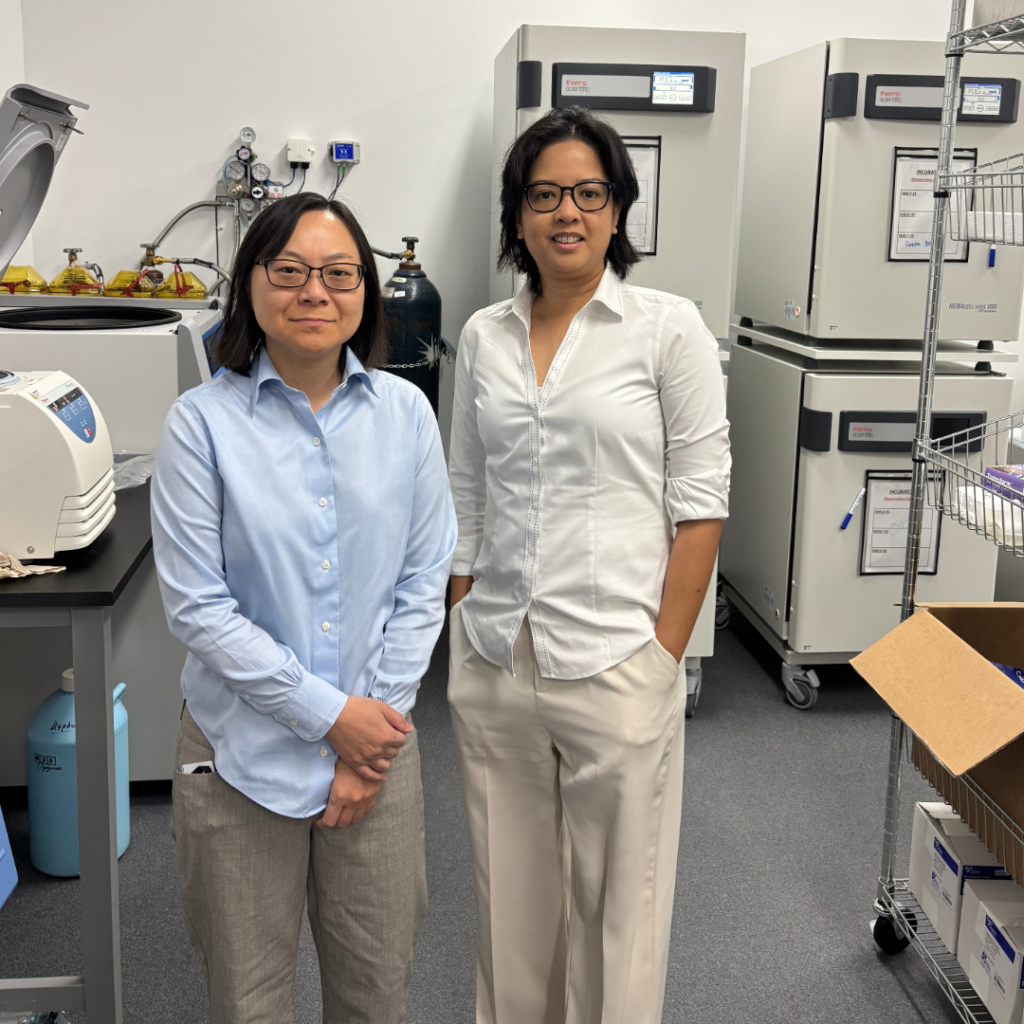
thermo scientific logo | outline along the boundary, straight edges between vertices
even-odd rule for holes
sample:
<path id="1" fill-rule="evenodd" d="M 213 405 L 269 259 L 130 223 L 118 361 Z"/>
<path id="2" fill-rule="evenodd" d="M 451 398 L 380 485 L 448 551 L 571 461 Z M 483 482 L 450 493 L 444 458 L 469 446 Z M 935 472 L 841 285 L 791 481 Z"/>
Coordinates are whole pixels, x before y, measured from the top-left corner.
<path id="1" fill-rule="evenodd" d="M 563 79 L 563 94 L 568 93 L 590 93 L 589 79 L 575 79 L 567 77 Z"/>

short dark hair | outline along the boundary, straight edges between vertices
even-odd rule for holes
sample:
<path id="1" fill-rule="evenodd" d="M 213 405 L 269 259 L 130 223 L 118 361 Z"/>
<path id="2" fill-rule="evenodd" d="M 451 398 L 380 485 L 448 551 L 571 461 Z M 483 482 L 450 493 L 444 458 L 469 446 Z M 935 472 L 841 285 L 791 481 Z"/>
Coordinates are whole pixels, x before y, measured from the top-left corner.
<path id="1" fill-rule="evenodd" d="M 574 106 L 552 110 L 529 127 L 511 144 L 506 153 L 501 177 L 500 212 L 501 231 L 497 265 L 499 270 L 511 270 L 525 274 L 534 293 L 539 294 L 541 287 L 539 268 L 522 239 L 518 238 L 517 224 L 531 168 L 542 151 L 550 145 L 571 139 L 577 139 L 591 146 L 597 154 L 608 180 L 613 183 L 612 201 L 619 205 L 618 232 L 612 235 L 605 261 L 622 280 L 627 276 L 631 267 L 641 260 L 642 256 L 629 239 L 626 229 L 627 216 L 639 193 L 635 172 L 625 144 L 615 129 L 588 109 Z"/>
<path id="2" fill-rule="evenodd" d="M 223 367 L 249 376 L 254 355 L 264 337 L 254 314 L 248 288 L 251 274 L 259 260 L 276 258 L 291 237 L 301 216 L 310 211 L 329 211 L 349 229 L 356 243 L 360 262 L 365 266 L 363 315 L 359 327 L 347 344 L 367 369 L 381 366 L 386 362 L 387 350 L 380 283 L 373 254 L 366 236 L 354 215 L 343 203 L 312 192 L 304 192 L 275 201 L 255 218 L 239 247 L 232 270 L 224 319 L 219 327 L 214 344 L 214 357 Z M 341 358 L 343 367 L 344 349 Z"/>

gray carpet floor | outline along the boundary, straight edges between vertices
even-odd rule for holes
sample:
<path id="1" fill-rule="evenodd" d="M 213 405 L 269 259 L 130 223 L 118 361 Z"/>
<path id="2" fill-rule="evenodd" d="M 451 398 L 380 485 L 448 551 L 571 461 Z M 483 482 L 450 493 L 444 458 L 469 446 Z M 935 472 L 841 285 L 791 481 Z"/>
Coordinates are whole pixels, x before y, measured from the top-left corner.
<path id="1" fill-rule="evenodd" d="M 854 1024 L 951 1024 L 958 1019 L 912 952 L 888 958 L 877 952 L 868 929 L 879 864 L 889 717 L 879 698 L 847 667 L 824 668 L 819 705 L 800 713 L 783 702 L 777 658 L 737 614 L 729 630 L 717 634 L 717 654 L 705 664 L 703 696 L 696 717 L 687 724 L 684 814 L 665 1014 L 665 1024 L 724 1024 L 728 1022 Z M 410 1024 L 470 1024 L 474 1019 L 475 914 L 469 850 L 452 734 L 444 698 L 446 642 L 441 640 L 417 707 L 426 807 L 430 908 L 415 962 L 407 1019 Z M 131 844 L 120 865 L 125 1020 L 130 1024 L 198 1024 L 206 1020 L 203 978 L 187 940 L 179 909 L 168 795 L 133 796 Z M 78 881 L 55 881 L 33 871 L 28 860 L 27 818 L 19 791 L 4 791 L 3 806 L 22 882 L 0 913 L 0 978 L 75 973 L 80 967 Z M 318 964 L 308 926 L 303 932 L 295 997 L 296 1024 L 320 1021 Z M 905 772 L 901 861 L 905 872 L 912 804 L 932 793 L 911 770 Z"/>

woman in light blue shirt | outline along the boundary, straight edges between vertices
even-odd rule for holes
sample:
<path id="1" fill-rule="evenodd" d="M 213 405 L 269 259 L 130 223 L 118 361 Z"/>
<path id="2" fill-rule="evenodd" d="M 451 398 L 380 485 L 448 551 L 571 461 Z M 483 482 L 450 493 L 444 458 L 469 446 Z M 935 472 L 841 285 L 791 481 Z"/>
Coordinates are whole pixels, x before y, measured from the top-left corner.
<path id="1" fill-rule="evenodd" d="M 408 717 L 443 621 L 443 599 L 457 532 L 436 420 L 423 393 L 378 368 L 385 360 L 382 303 L 374 259 L 362 229 L 344 205 L 306 192 L 280 201 L 256 218 L 238 251 L 217 356 L 229 372 L 179 397 L 168 417 L 157 458 L 152 497 L 155 559 L 170 630 L 189 651 L 181 682 L 185 699 L 173 787 L 175 836 L 186 923 L 207 975 L 213 1024 L 289 1021 L 301 916 L 305 902 L 320 956 L 325 1021 L 397 1024 L 404 1014 L 409 969 L 426 903 L 422 798 L 416 737 Z"/>

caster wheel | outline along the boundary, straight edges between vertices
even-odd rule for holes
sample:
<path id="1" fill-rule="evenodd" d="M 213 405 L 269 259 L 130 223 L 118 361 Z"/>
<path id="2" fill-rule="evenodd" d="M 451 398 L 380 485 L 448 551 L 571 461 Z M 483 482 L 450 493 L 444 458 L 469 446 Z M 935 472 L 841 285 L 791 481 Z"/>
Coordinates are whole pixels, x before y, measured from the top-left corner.
<path id="1" fill-rule="evenodd" d="M 695 714 L 701 693 L 702 683 L 702 669 L 686 671 L 687 683 L 687 693 L 685 711 L 685 718 L 692 718 Z"/>
<path id="2" fill-rule="evenodd" d="M 800 666 L 789 666 L 783 662 L 782 669 L 782 679 L 785 689 L 785 698 L 791 705 L 799 710 L 809 710 L 816 705 L 818 697 L 819 680 L 813 669 L 806 669 Z"/>
<path id="3" fill-rule="evenodd" d="M 909 945 L 909 940 L 896 925 L 892 918 L 885 915 L 880 915 L 871 922 L 871 933 L 876 944 L 882 952 L 891 955 L 901 952 Z"/>
<path id="4" fill-rule="evenodd" d="M 719 593 L 716 597 L 715 608 L 715 630 L 723 630 L 729 627 L 732 613 L 732 607 L 731 603 L 723 593 Z"/>

